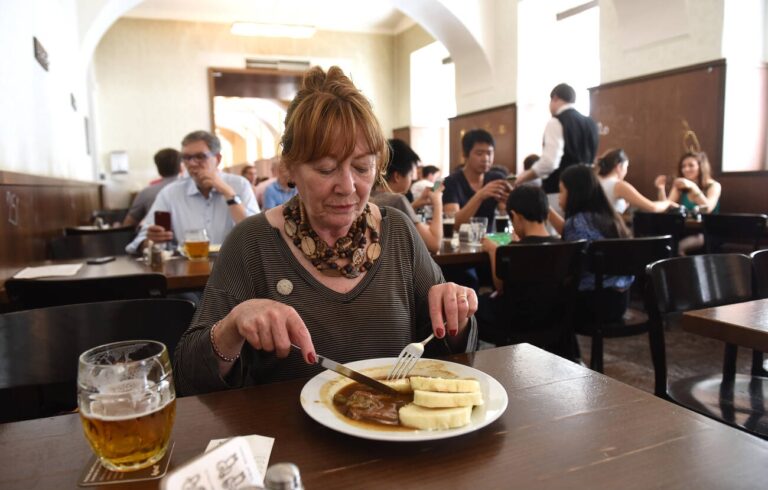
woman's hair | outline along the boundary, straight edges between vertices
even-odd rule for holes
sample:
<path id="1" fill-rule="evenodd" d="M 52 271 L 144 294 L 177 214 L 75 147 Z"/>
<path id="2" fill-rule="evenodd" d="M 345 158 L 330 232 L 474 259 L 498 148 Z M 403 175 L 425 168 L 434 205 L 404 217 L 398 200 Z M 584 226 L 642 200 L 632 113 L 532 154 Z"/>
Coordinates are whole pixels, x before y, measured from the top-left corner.
<path id="1" fill-rule="evenodd" d="M 305 73 L 300 89 L 288 107 L 285 122 L 285 129 L 281 140 L 282 152 L 282 163 L 288 168 L 330 156 L 340 161 L 347 159 L 355 150 L 358 136 L 362 136 L 369 151 L 377 157 L 377 179 L 382 180 L 389 157 L 389 147 L 370 103 L 338 66 L 332 66 L 327 73 L 320 67 L 313 67 Z"/>
<path id="2" fill-rule="evenodd" d="M 415 153 L 409 145 L 400 139 L 390 139 L 388 142 L 390 146 L 390 154 L 388 164 L 386 170 L 386 179 L 390 180 L 395 173 L 402 176 L 406 176 L 412 173 L 414 167 L 420 160 L 419 156 Z"/>
<path id="3" fill-rule="evenodd" d="M 619 148 L 620 149 L 612 149 L 607 151 L 598 159 L 597 163 L 598 175 L 603 176 L 609 175 L 619 165 L 629 160 L 623 149 Z"/>
<path id="4" fill-rule="evenodd" d="M 590 167 L 586 165 L 573 165 L 566 168 L 560 176 L 561 181 L 567 191 L 567 197 L 564 210 L 566 219 L 574 216 L 579 213 L 588 213 L 593 226 L 606 238 L 628 237 L 629 233 L 623 221 L 607 198 L 597 177 Z"/>
<path id="5" fill-rule="evenodd" d="M 701 190 L 704 191 L 706 186 L 712 181 L 711 174 L 711 167 L 706 153 L 702 152 L 697 153 L 687 152 L 683 154 L 679 160 L 677 168 L 678 176 L 683 178 L 682 169 L 682 163 L 688 158 L 693 158 L 699 163 L 699 173 L 696 179 L 696 183 Z"/>

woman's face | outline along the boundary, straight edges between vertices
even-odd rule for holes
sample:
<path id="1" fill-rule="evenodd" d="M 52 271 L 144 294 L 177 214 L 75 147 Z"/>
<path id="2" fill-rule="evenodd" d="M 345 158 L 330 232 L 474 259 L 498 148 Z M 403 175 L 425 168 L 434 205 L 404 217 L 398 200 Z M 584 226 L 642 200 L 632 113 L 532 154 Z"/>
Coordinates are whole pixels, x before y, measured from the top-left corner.
<path id="1" fill-rule="evenodd" d="M 619 179 L 624 180 L 628 172 L 629 161 L 627 160 L 618 165 L 618 175 Z"/>
<path id="2" fill-rule="evenodd" d="M 568 195 L 568 192 L 566 188 L 562 182 L 560 182 L 559 185 L 559 189 L 558 202 L 561 209 L 564 213 L 565 209 Z"/>
<path id="3" fill-rule="evenodd" d="M 338 161 L 335 157 L 327 156 L 315 161 L 296 165 L 289 171 L 303 202 L 313 228 L 319 233 L 344 234 L 357 217 L 361 215 L 367 203 L 376 175 L 376 157 L 369 150 L 362 137 L 358 136 L 356 147 L 352 154 L 345 161 Z"/>
<path id="4" fill-rule="evenodd" d="M 682 161 L 680 169 L 682 176 L 687 179 L 694 181 L 698 179 L 700 169 L 699 167 L 699 163 L 696 158 L 692 157 L 687 157 Z"/>

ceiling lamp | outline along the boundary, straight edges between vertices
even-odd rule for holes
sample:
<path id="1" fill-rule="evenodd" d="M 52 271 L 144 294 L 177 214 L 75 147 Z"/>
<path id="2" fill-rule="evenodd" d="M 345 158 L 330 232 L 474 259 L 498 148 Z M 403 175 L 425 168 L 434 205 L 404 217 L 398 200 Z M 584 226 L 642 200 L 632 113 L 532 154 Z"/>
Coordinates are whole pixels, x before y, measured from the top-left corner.
<path id="1" fill-rule="evenodd" d="M 269 24 L 250 22 L 236 22 L 232 24 L 230 31 L 233 35 L 248 36 L 273 37 L 298 38 L 311 38 L 315 33 L 316 29 L 314 26 L 279 24 Z"/>

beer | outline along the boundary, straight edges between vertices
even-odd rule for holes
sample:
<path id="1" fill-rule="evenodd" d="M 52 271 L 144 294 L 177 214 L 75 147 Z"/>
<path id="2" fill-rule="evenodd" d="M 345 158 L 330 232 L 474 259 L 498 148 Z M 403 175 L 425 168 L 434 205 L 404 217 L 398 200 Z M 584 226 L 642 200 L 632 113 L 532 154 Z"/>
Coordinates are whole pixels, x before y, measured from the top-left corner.
<path id="1" fill-rule="evenodd" d="M 191 261 L 200 261 L 208 259 L 209 247 L 209 241 L 188 241 L 184 243 L 185 254 Z"/>
<path id="2" fill-rule="evenodd" d="M 111 471 L 132 471 L 150 466 L 163 458 L 167 450 L 175 416 L 175 392 L 170 361 L 166 347 L 162 343 L 144 340 L 118 342 L 96 347 L 80 355 L 78 371 L 78 405 L 85 436 L 102 465 Z"/>
<path id="3" fill-rule="evenodd" d="M 81 412 L 81 419 L 86 437 L 95 453 L 105 467 L 114 471 L 130 471 L 147 467 L 162 459 L 167 449 L 175 417 L 175 398 L 157 410 L 143 414 L 120 417 L 101 416 L 94 413 L 87 415 Z"/>

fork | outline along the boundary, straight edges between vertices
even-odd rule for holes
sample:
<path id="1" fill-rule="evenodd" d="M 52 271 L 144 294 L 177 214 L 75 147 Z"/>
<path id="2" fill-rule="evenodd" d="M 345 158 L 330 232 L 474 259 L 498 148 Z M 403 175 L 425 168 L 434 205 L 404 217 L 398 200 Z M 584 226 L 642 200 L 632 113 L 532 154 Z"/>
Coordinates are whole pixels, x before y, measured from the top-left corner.
<path id="1" fill-rule="evenodd" d="M 421 342 L 414 342 L 407 345 L 400 353 L 395 364 L 386 379 L 391 380 L 404 379 L 414 367 L 423 354 L 425 345 L 434 338 L 434 332 L 431 335 Z"/>

